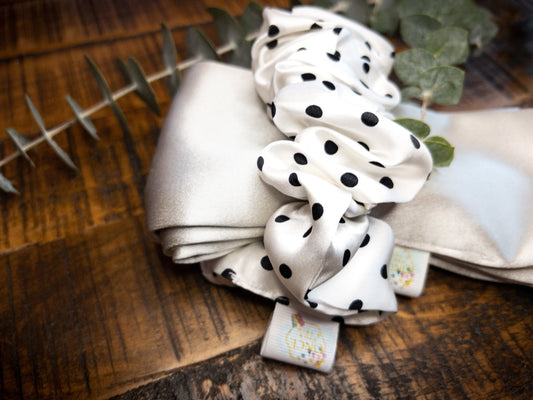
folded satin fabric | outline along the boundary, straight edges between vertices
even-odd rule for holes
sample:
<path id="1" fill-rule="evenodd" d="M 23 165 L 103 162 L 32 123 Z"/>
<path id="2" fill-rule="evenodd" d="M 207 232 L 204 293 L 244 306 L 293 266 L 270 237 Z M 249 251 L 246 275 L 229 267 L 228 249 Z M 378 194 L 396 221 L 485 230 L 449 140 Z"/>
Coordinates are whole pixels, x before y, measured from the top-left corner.
<path id="1" fill-rule="evenodd" d="M 260 244 L 266 223 L 275 210 L 290 202 L 289 198 L 261 181 L 256 164 L 258 155 L 267 144 L 285 138 L 265 114 L 263 104 L 255 92 L 252 73 L 248 70 L 208 61 L 197 65 L 186 72 L 177 97 L 173 100 L 157 146 L 147 184 L 145 198 L 148 229 L 162 245 L 164 251 L 177 263 L 213 259 L 247 243 L 242 249 Z M 533 119 L 533 110 L 505 109 L 462 113 L 428 112 L 427 118 L 433 133 L 446 137 L 456 148 L 456 156 L 452 166 L 434 171 L 429 180 L 414 200 L 406 204 L 377 207 L 373 213 L 393 226 L 396 244 L 431 251 L 431 264 L 475 278 L 533 285 L 533 231 L 531 191 L 533 168 L 529 152 L 533 145 L 530 130 Z M 212 260 L 202 265 L 206 278 L 216 283 L 231 284 L 221 273 L 246 263 L 233 283 L 267 297 L 282 296 L 282 292 L 275 289 L 277 280 L 268 281 L 269 273 L 255 280 L 257 270 L 245 266 L 261 264 L 261 259 L 233 260 L 229 257 L 213 277 Z M 397 116 L 420 116 L 418 107 L 401 105 L 396 109 Z M 192 251 L 183 259 L 179 253 L 188 247 Z M 439 187 L 437 179 L 444 179 L 448 184 Z"/>

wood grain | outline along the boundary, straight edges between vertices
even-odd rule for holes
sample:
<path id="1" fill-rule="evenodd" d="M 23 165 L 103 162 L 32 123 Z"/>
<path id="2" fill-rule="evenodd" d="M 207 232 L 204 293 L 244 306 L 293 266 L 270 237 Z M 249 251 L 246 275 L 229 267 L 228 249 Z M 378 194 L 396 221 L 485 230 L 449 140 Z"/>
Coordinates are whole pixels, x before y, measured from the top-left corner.
<path id="1" fill-rule="evenodd" d="M 400 299 L 400 313 L 382 323 L 367 328 L 341 328 L 335 371 L 327 376 L 259 358 L 258 347 L 272 309 L 272 303 L 241 290 L 213 286 L 202 279 L 197 266 L 175 266 L 148 237 L 144 223 L 143 198 L 144 185 L 163 119 L 152 114 L 136 96 L 130 95 L 118 101 L 130 124 L 131 134 L 124 134 L 109 108 L 92 116 L 101 140 L 95 143 L 77 124 L 55 138 L 80 169 L 77 174 L 65 169 L 53 151 L 44 145 L 29 153 L 37 168 L 20 158 L 0 170 L 16 184 L 21 196 L 0 195 L 0 399 L 122 398 L 313 399 L 342 398 L 450 398 L 531 398 L 533 362 L 532 289 L 476 281 L 431 269 L 424 297 L 412 300 Z M 114 91 L 125 84 L 115 58 L 135 56 L 147 74 L 161 70 L 161 21 L 171 27 L 180 59 L 184 59 L 186 29 L 199 25 L 214 37 L 207 6 L 220 6 L 239 16 L 248 2 L 244 0 L 156 0 L 152 1 L 130 0 L 0 0 L 0 159 L 15 150 L 4 130 L 9 126 L 33 137 L 38 133 L 25 104 L 24 95 L 28 93 L 50 127 L 73 118 L 63 98 L 68 92 L 85 108 L 100 101 L 101 95 L 84 59 L 85 53 L 97 62 Z M 492 10 L 501 32 L 484 54 L 466 64 L 467 78 L 464 98 L 455 109 L 533 105 L 533 15 L 526 1 L 483 1 Z M 171 102 L 162 81 L 153 84 L 164 114 Z M 259 3 L 287 7 L 290 1 L 272 0 Z"/>

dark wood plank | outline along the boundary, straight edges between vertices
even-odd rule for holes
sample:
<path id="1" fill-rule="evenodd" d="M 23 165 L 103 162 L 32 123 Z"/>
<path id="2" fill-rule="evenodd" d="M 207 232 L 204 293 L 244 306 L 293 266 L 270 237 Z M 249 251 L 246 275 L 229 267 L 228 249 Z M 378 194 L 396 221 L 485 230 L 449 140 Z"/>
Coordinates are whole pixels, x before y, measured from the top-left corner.
<path id="1" fill-rule="evenodd" d="M 2 287 L 0 293 L 1 371 L 1 392 L 10 398 L 106 397 L 112 393 L 119 393 L 182 366 L 210 358 L 220 353 L 249 343 L 262 335 L 271 309 L 270 303 L 243 292 L 210 285 L 200 275 L 197 266 L 175 266 L 148 241 L 142 217 L 134 217 L 107 224 L 77 235 L 27 247 L 18 251 L 0 256 Z"/>
<path id="2" fill-rule="evenodd" d="M 330 376 L 259 357 L 259 341 L 211 360 L 183 368 L 166 378 L 116 397 L 121 400 L 140 399 L 199 399 L 206 398 L 229 399 L 385 399 L 416 398 L 439 399 L 531 399 L 533 383 L 533 349 L 531 312 L 533 301 L 530 289 L 496 284 L 491 285 L 431 269 L 426 292 L 420 299 L 400 299 L 400 313 L 374 326 L 357 328 L 343 327 L 340 332 L 336 365 Z"/>

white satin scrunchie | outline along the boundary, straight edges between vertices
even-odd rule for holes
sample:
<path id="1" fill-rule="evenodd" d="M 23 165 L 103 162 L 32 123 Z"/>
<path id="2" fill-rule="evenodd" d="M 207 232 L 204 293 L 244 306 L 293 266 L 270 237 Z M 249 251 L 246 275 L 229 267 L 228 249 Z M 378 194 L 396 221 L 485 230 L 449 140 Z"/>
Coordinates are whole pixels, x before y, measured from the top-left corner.
<path id="1" fill-rule="evenodd" d="M 408 131 L 387 117 L 386 110 L 398 104 L 400 98 L 398 88 L 386 78 L 392 64 L 393 49 L 385 40 L 365 27 L 323 10 L 311 7 L 295 7 L 292 12 L 265 8 L 263 28 L 252 49 L 254 77 L 258 94 L 268 106 L 273 122 L 290 139 L 271 143 L 260 154 L 257 163 L 262 178 L 265 182 L 298 201 L 284 205 L 273 214 L 265 227 L 264 242 L 267 255 L 260 262 L 273 272 L 291 297 L 317 311 L 333 316 L 342 316 L 346 323 L 358 323 L 360 312 L 371 312 L 377 320 L 383 312 L 395 312 L 397 308 L 395 297 L 387 278 L 387 267 L 393 247 L 393 233 L 386 223 L 367 215 L 376 204 L 387 202 L 402 202 L 411 200 L 423 185 L 432 167 L 431 157 L 427 149 Z"/>

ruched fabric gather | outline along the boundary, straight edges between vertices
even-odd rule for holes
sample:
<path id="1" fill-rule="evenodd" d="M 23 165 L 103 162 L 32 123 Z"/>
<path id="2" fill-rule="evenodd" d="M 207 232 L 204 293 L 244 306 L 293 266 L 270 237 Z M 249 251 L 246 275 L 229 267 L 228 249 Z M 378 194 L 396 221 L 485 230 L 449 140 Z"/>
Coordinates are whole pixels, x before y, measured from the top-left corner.
<path id="1" fill-rule="evenodd" d="M 423 185 L 432 167 L 431 157 L 424 145 L 408 131 L 387 117 L 387 110 L 398 104 L 400 98 L 398 89 L 388 78 L 394 55 L 393 48 L 381 37 L 364 27 L 331 13 L 310 7 L 297 7 L 291 12 L 274 9 L 265 9 L 263 30 L 252 48 L 253 70 L 256 89 L 275 125 L 288 139 L 270 143 L 259 155 L 257 165 L 263 181 L 295 200 L 279 208 L 266 223 L 264 242 L 269 264 L 280 282 L 292 297 L 316 311 L 357 323 L 362 312 L 370 313 L 363 319 L 376 318 L 397 309 L 394 293 L 387 279 L 387 271 L 393 247 L 393 233 L 387 224 L 367 214 L 378 204 L 388 202 L 403 202 L 411 200 Z"/>

